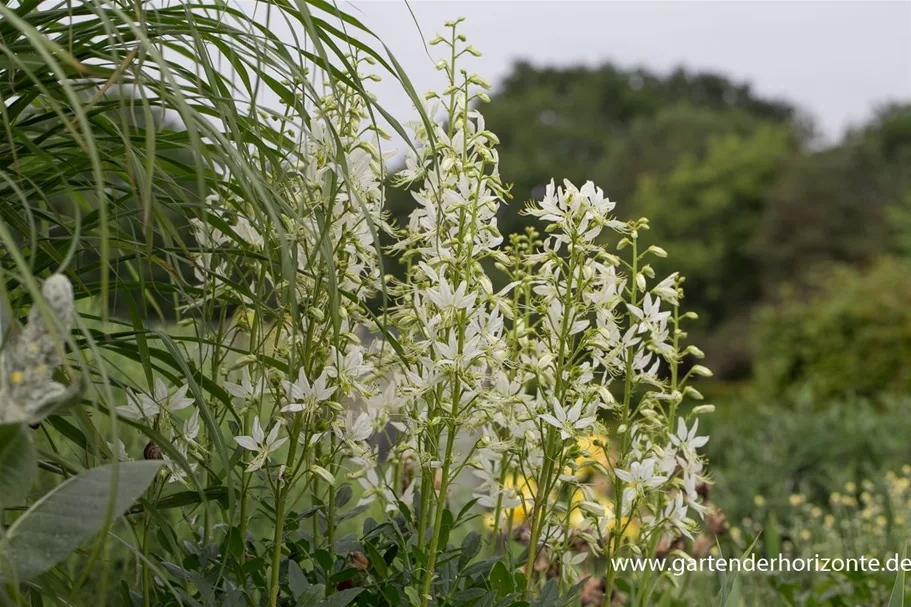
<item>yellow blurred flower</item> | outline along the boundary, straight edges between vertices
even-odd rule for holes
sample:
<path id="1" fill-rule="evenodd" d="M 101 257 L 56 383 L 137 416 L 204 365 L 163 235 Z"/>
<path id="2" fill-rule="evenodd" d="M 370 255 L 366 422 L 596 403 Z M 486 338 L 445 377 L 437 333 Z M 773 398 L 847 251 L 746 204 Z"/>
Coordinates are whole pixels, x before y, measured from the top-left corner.
<path id="1" fill-rule="evenodd" d="M 604 448 L 599 445 L 609 445 L 608 438 L 604 435 L 596 435 L 584 438 L 578 441 L 577 446 L 586 453 L 576 458 L 575 462 L 578 467 L 576 473 L 577 478 L 586 478 L 597 470 L 594 466 L 590 462 L 596 462 L 608 470 L 610 467 L 610 462 Z"/>

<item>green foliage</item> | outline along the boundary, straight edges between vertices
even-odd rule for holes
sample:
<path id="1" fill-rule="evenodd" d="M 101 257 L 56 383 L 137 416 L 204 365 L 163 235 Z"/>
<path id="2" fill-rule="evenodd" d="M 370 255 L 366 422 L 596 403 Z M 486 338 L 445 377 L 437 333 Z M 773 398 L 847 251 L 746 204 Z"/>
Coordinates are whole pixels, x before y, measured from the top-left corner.
<path id="1" fill-rule="evenodd" d="M 850 394 L 870 395 L 882 392 L 906 393 L 911 383 L 911 295 L 911 262 L 899 259 L 883 258 L 867 268 L 837 267 L 814 273 L 808 279 L 809 286 L 786 289 L 779 305 L 765 309 L 759 318 L 756 336 L 756 372 L 760 388 L 769 394 L 778 394 L 792 385 L 806 385 L 820 398 Z"/>
<path id="2" fill-rule="evenodd" d="M 711 438 L 706 448 L 716 482 L 712 495 L 713 502 L 718 503 L 734 526 L 745 518 L 760 516 L 758 521 L 765 522 L 765 512 L 774 512 L 780 522 L 789 522 L 790 496 L 798 492 L 815 502 L 826 503 L 831 492 L 841 490 L 846 482 L 860 483 L 863 479 L 876 478 L 888 467 L 899 467 L 911 459 L 911 448 L 906 439 L 911 431 L 911 420 L 907 415 L 908 399 L 883 399 L 876 404 L 860 399 L 817 401 L 808 393 L 801 396 L 792 404 L 752 406 L 749 400 L 718 408 L 717 415 L 705 418 Z M 764 505 L 758 513 L 755 499 Z"/>
<path id="3" fill-rule="evenodd" d="M 67 557 L 84 542 L 108 526 L 141 496 L 161 468 L 162 462 L 143 461 L 101 466 L 86 471 L 65 481 L 34 504 L 7 529 L 0 545 L 0 582 L 25 582 L 48 570 Z"/>
<path id="4" fill-rule="evenodd" d="M 721 76 L 705 73 L 689 73 L 681 69 L 663 77 L 641 69 L 625 70 L 609 64 L 596 68 L 575 67 L 566 69 L 536 68 L 526 63 L 519 63 L 500 88 L 486 113 L 488 126 L 501 137 L 502 170 L 515 181 L 514 195 L 520 202 L 532 197 L 535 187 L 545 185 L 550 174 L 562 174 L 572 181 L 601 180 L 614 192 L 614 185 L 596 170 L 610 148 L 623 138 L 637 119 L 650 120 L 670 106 L 680 105 L 725 113 L 736 110 L 764 120 L 783 122 L 790 121 L 793 110 L 788 104 L 759 98 L 745 85 L 735 83 Z"/>
<path id="5" fill-rule="evenodd" d="M 681 273 L 687 276 L 688 293 L 695 293 L 692 304 L 702 317 L 704 325 L 713 326 L 726 314 L 726 306 L 740 304 L 756 296 L 754 279 L 755 265 L 745 246 L 755 229 L 764 210 L 767 187 L 791 152 L 789 129 L 781 127 L 763 127 L 745 136 L 729 135 L 710 138 L 703 158 L 688 154 L 680 158 L 672 171 L 663 177 L 649 175 L 641 178 L 635 197 L 636 209 L 649 218 L 652 231 L 670 254 L 681 258 Z"/>
<path id="6" fill-rule="evenodd" d="M 8 424 L 0 426 L 0 509 L 9 506 L 13 506 L 23 502 L 34 480 L 36 474 L 35 465 L 35 450 L 26 426 L 18 424 Z"/>

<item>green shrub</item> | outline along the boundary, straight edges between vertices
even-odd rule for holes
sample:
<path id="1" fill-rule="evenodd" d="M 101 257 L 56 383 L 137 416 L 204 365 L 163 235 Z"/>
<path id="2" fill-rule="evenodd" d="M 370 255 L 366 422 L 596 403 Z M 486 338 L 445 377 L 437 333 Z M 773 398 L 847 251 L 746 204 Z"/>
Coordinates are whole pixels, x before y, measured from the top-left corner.
<path id="1" fill-rule="evenodd" d="M 911 261 L 883 257 L 867 268 L 836 267 L 810 275 L 806 284 L 800 288 L 793 287 L 784 293 L 780 303 L 761 312 L 756 325 L 756 376 L 761 390 L 776 395 L 794 384 L 808 386 L 819 399 L 849 394 L 872 395 L 883 393 L 904 393 L 911 384 Z"/>

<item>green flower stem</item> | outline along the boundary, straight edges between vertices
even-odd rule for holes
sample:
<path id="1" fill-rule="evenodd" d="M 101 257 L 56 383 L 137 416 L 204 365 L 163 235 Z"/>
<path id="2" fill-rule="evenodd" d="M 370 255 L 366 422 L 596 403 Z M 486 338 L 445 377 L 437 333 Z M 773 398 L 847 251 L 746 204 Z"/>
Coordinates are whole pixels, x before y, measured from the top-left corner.
<path id="1" fill-rule="evenodd" d="M 502 492 L 498 496 L 496 505 L 493 531 L 491 545 L 491 555 L 496 554 L 499 542 L 498 536 L 500 519 L 502 511 Z M 505 483 L 507 471 L 508 453 L 504 453 L 501 459 L 501 467 L 498 487 L 503 487 Z"/>
<path id="2" fill-rule="evenodd" d="M 285 505 L 291 483 L 287 483 L 283 487 L 280 480 L 277 491 L 276 516 L 270 590 L 270 607 L 277 607 L 279 590 L 279 571 L 284 525 Z M 286 464 L 286 469 L 291 469 L 296 453 L 297 442 L 303 415 L 300 413 L 296 413 Z"/>
<path id="3" fill-rule="evenodd" d="M 608 569 L 604 594 L 606 605 L 609 606 L 617 571 L 612 565 L 612 559 L 619 551 L 623 533 L 621 528 L 623 503 L 622 502 L 623 489 L 619 480 L 615 475 L 614 479 L 615 497 L 614 507 L 615 511 L 615 523 L 613 533 L 613 537 L 608 539 L 608 547 L 613 539 L 613 545 L 607 565 Z M 628 346 L 626 354 L 626 365 L 623 404 L 622 411 L 622 424 L 624 428 L 620 460 L 624 458 L 629 448 L 629 436 L 630 404 L 632 389 L 632 364 L 633 348 Z M 638 273 L 638 254 L 637 239 L 635 236 L 631 238 L 632 254 L 630 299 L 631 305 L 636 305 L 637 287 L 636 277 Z M 632 312 L 628 312 L 629 322 L 633 324 Z"/>
<path id="4" fill-rule="evenodd" d="M 437 499 L 431 543 L 429 549 L 428 562 L 422 586 L 421 607 L 427 607 L 430 599 L 430 589 L 434 573 L 439 542 L 443 514 L 445 509 L 447 492 L 449 485 L 449 476 L 452 459 L 452 453 L 455 440 L 455 426 L 451 421 L 447 441 L 447 448 L 442 470 L 442 477 L 440 491 Z M 454 413 L 458 403 L 454 400 L 453 407 Z"/>

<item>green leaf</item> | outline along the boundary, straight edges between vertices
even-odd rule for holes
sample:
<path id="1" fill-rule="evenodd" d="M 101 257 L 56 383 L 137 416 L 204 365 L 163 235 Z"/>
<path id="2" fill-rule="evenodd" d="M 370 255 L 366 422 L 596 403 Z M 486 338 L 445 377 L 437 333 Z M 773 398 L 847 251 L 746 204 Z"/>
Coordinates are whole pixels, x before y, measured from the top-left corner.
<path id="1" fill-rule="evenodd" d="M 351 485 L 344 485 L 338 489 L 335 498 L 335 505 L 340 508 L 347 504 L 353 495 L 353 491 Z"/>
<path id="2" fill-rule="evenodd" d="M 418 607 L 421 603 L 420 596 L 418 592 L 414 587 L 410 586 L 405 586 L 404 591 L 411 607 Z"/>
<path id="3" fill-rule="evenodd" d="M 151 482 L 163 463 L 159 461 L 139 461 L 101 466 L 87 471 L 66 481 L 49 492 L 13 523 L 0 549 L 0 580 L 26 581 L 48 570 L 69 555 L 85 541 L 103 529 L 110 521 L 119 516 L 138 499 Z"/>
<path id="4" fill-rule="evenodd" d="M 718 596 L 718 607 L 725 607 L 734 600 L 735 606 L 741 598 L 741 594 L 739 582 L 739 570 L 729 575 L 721 573 L 721 590 Z M 759 540 L 759 534 L 739 557 L 741 561 L 749 556 L 752 552 Z"/>
<path id="5" fill-rule="evenodd" d="M 499 599 L 511 593 L 515 590 L 513 578 L 506 566 L 502 561 L 498 561 L 494 566 L 490 573 L 488 580 L 492 589 L 496 590 Z"/>
<path id="6" fill-rule="evenodd" d="M 533 603 L 534 607 L 552 607 L 556 605 L 559 598 L 559 592 L 556 580 L 550 579 L 545 585 L 536 601 Z"/>
<path id="7" fill-rule="evenodd" d="M 373 544 L 368 542 L 364 542 L 363 545 L 367 554 L 370 564 L 380 577 L 386 578 L 388 574 L 388 568 L 385 560 Z"/>
<path id="8" fill-rule="evenodd" d="M 328 597 L 319 603 L 317 607 L 344 607 L 352 602 L 363 590 L 363 588 L 351 588 L 336 593 Z"/>
<path id="9" fill-rule="evenodd" d="M 439 538 L 439 546 L 445 549 L 448 543 L 449 536 L 453 523 L 453 515 L 449 509 L 445 509 L 441 520 Z"/>
<path id="10" fill-rule="evenodd" d="M 904 607 L 905 570 L 901 566 L 906 557 L 907 551 L 907 542 L 903 549 L 902 556 L 892 591 L 889 603 L 889 607 Z"/>
<path id="11" fill-rule="evenodd" d="M 768 519 L 765 530 L 765 540 L 766 556 L 769 558 L 776 558 L 780 552 L 780 536 L 777 521 L 774 513 L 770 513 Z"/>
<path id="12" fill-rule="evenodd" d="M 288 582 L 295 599 L 298 599 L 307 590 L 310 585 L 297 562 L 290 560 L 288 563 Z"/>
<path id="13" fill-rule="evenodd" d="M 319 604 L 321 600 L 325 595 L 325 586 L 322 584 L 315 584 L 305 588 L 301 595 L 297 596 L 297 604 L 301 607 L 314 607 Z"/>
<path id="14" fill-rule="evenodd" d="M 481 537 L 480 533 L 476 531 L 471 531 L 463 540 L 461 546 L 461 552 L 459 560 L 459 569 L 463 570 L 476 555 L 480 552 L 481 544 Z"/>
<path id="15" fill-rule="evenodd" d="M 0 509 L 22 503 L 27 495 L 35 477 L 36 471 L 35 450 L 28 427 L 24 425 L 2 425 L 0 429 Z"/>

